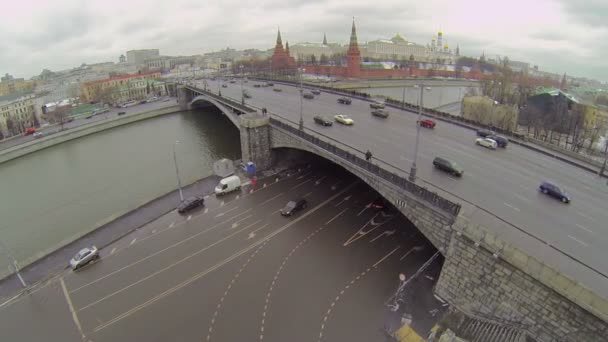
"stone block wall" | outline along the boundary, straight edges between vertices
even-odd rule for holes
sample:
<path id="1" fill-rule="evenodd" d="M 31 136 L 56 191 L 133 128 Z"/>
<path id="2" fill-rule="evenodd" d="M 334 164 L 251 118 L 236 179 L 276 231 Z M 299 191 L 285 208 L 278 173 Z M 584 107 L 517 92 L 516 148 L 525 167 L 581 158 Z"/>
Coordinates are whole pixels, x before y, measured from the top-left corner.
<path id="1" fill-rule="evenodd" d="M 256 113 L 252 114 L 240 115 L 240 134 L 242 157 L 243 162 L 253 162 L 256 166 L 257 170 L 263 170 L 268 169 L 271 165 L 271 128 L 268 122 L 268 117 L 264 117 Z"/>
<path id="2" fill-rule="evenodd" d="M 440 277 L 435 289 L 436 293 L 450 303 L 463 311 L 523 323 L 528 333 L 541 342 L 558 341 L 573 342 L 577 341 L 584 342 L 606 341 L 608 334 L 608 324 L 596 316 L 512 264 L 485 248 L 483 244 L 476 246 L 475 242 L 464 234 L 453 232 Z"/>

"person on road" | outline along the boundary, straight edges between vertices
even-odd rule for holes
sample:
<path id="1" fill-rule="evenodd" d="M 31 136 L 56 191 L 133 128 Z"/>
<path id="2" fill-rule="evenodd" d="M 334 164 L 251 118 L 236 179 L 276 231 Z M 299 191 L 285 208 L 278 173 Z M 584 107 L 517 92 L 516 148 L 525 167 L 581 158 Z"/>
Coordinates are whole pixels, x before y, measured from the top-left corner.
<path id="1" fill-rule="evenodd" d="M 367 150 L 366 154 L 365 152 L 365 157 L 366 161 L 370 161 L 371 157 L 372 159 L 372 155 L 371 151 Z"/>

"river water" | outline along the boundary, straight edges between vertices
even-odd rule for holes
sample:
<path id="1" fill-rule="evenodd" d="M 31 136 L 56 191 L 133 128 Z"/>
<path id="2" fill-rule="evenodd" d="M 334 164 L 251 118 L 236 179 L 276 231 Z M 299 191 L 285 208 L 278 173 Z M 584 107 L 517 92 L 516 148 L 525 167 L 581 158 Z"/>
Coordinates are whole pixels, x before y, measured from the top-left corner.
<path id="1" fill-rule="evenodd" d="M 221 158 L 240 159 L 239 132 L 226 117 L 216 112 L 196 110 L 171 114 L 126 125 L 54 146 L 5 163 L 0 165 L 0 249 L 8 248 L 14 257 L 21 263 L 34 259 L 47 252 L 55 249 L 64 242 L 91 230 L 105 222 L 177 187 L 175 168 L 173 160 L 172 145 L 179 140 L 175 147 L 182 183 L 187 184 L 212 174 L 213 161 Z M 6 271 L 7 259 L 5 251 L 0 251 L 0 266 Z"/>

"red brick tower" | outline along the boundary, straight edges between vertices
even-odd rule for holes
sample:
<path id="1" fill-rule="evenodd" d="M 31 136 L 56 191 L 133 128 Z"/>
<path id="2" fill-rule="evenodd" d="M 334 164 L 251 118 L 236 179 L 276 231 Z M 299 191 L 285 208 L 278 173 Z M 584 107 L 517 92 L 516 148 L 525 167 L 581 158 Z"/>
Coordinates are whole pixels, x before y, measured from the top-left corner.
<path id="1" fill-rule="evenodd" d="M 358 46 L 354 16 L 353 20 L 351 33 L 349 47 L 347 53 L 347 77 L 359 77 L 361 73 L 360 65 L 361 63 L 361 56 L 359 48 L 358 50 Z"/>
<path id="2" fill-rule="evenodd" d="M 280 71 L 284 72 L 295 68 L 295 59 L 289 55 L 288 45 L 286 51 L 283 47 L 280 30 L 278 30 L 277 38 L 276 43 L 273 54 L 271 58 L 271 62 L 272 70 Z"/>

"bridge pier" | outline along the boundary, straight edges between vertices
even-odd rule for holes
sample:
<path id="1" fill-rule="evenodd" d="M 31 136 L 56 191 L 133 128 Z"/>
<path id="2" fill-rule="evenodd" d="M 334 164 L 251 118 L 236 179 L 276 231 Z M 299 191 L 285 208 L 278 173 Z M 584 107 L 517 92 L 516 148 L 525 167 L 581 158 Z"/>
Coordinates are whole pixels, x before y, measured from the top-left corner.
<path id="1" fill-rule="evenodd" d="M 240 134 L 242 157 L 243 162 L 253 162 L 256 166 L 257 170 L 261 170 L 268 169 L 271 164 L 271 128 L 269 124 L 269 117 L 256 113 L 248 113 L 240 116 Z"/>
<path id="2" fill-rule="evenodd" d="M 191 109 L 190 104 L 194 97 L 194 93 L 186 87 L 181 86 L 177 88 L 177 96 L 178 104 L 180 105 L 180 109 L 185 110 Z"/>

